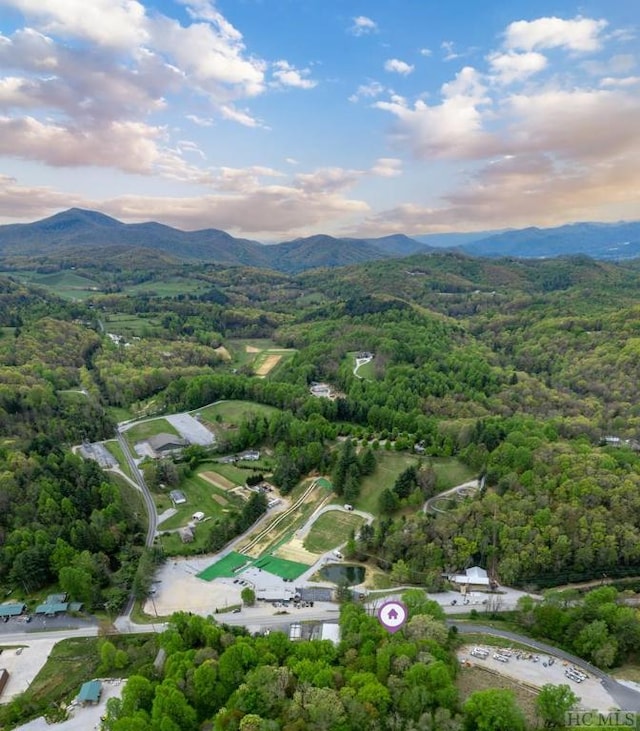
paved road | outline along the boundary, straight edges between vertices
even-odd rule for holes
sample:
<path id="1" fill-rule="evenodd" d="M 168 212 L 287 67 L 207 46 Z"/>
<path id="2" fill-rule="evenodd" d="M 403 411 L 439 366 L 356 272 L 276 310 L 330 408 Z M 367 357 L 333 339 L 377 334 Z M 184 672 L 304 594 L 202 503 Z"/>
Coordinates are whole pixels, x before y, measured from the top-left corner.
<path id="1" fill-rule="evenodd" d="M 578 667 L 584 668 L 586 672 L 600 679 L 602 686 L 614 699 L 618 704 L 621 710 L 640 712 L 640 692 L 621 684 L 610 675 L 580 658 L 553 646 L 510 631 L 495 629 L 491 627 L 479 624 L 461 623 L 454 620 L 447 620 L 447 626 L 456 626 L 460 634 L 468 634 L 473 633 L 490 635 L 499 637 L 523 644 L 548 654 L 562 659 Z"/>
<path id="2" fill-rule="evenodd" d="M 120 429 L 117 429 L 117 438 L 133 477 L 133 480 L 143 497 L 148 517 L 148 526 L 145 544 L 148 547 L 152 546 L 155 538 L 157 527 L 157 514 L 156 507 L 143 475 L 139 469 L 130 450 L 128 443 Z"/>

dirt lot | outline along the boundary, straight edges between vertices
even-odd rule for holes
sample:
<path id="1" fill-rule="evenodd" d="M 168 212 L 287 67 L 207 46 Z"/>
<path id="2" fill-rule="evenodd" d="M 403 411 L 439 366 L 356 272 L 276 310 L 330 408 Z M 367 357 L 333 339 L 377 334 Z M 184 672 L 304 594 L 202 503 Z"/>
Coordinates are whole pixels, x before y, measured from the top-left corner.
<path id="1" fill-rule="evenodd" d="M 301 540 L 297 538 L 293 538 L 278 548 L 274 555 L 278 557 L 311 565 L 316 563 L 319 558 L 319 554 L 312 553 L 306 550 L 303 545 Z"/>
<path id="2" fill-rule="evenodd" d="M 221 475 L 217 473 L 208 471 L 209 472 L 205 472 L 199 473 L 200 478 L 201 477 L 211 484 L 224 490 L 230 490 L 236 487 L 236 484 Z"/>
<path id="3" fill-rule="evenodd" d="M 245 351 L 248 353 L 257 354 L 255 353 L 259 353 L 262 351 L 258 348 L 253 346 L 247 345 L 245 347 Z"/>
<path id="4" fill-rule="evenodd" d="M 539 688 L 548 683 L 556 685 L 568 684 L 572 690 L 580 699 L 583 706 L 590 709 L 594 708 L 600 711 L 607 711 L 616 705 L 615 701 L 602 687 L 599 680 L 591 677 L 579 684 L 567 678 L 564 674 L 568 664 L 555 657 L 553 665 L 549 666 L 549 656 L 541 653 L 537 654 L 531 653 L 531 659 L 517 659 L 515 651 L 506 663 L 494 659 L 494 654 L 500 652 L 503 648 L 485 647 L 489 652 L 489 656 L 483 660 L 470 655 L 471 646 L 465 646 L 458 651 L 458 658 L 462 664 L 469 662 L 472 666 L 483 667 L 506 677 L 511 678 L 524 684 Z M 534 662 L 535 656 L 539 659 Z"/>
<path id="5" fill-rule="evenodd" d="M 193 444 L 197 444 L 203 446 L 207 446 L 215 443 L 215 435 L 190 414 L 180 413 L 181 414 L 168 415 L 166 419 L 180 434 L 183 438 Z"/>
<path id="6" fill-rule="evenodd" d="M 227 584 L 218 581 L 207 582 L 197 578 L 196 574 L 211 564 L 215 559 L 210 556 L 194 559 L 169 561 L 163 565 L 157 575 L 156 594 L 144 604 L 144 612 L 150 616 L 168 616 L 177 611 L 191 611 L 204 616 L 215 613 L 215 609 L 241 603 L 240 591 L 243 587 L 233 584 Z"/>
<path id="7" fill-rule="evenodd" d="M 262 377 L 266 376 L 274 367 L 278 364 L 282 357 L 281 355 L 272 354 L 267 356 L 262 364 L 257 368 L 255 372 L 257 376 Z"/>
<path id="8" fill-rule="evenodd" d="M 0 667 L 7 669 L 9 673 L 9 679 L 0 699 L 0 703 L 5 703 L 22 692 L 28 687 L 45 663 L 54 646 L 58 640 L 54 639 L 37 639 L 26 644 L 22 648 L 4 649 L 0 655 Z M 9 640 L 8 636 L 3 641 Z"/>
<path id="9" fill-rule="evenodd" d="M 224 506 L 228 505 L 228 501 L 223 497 L 219 495 L 215 494 L 212 494 L 211 496 L 213 500 L 217 503 L 222 506 Z"/>

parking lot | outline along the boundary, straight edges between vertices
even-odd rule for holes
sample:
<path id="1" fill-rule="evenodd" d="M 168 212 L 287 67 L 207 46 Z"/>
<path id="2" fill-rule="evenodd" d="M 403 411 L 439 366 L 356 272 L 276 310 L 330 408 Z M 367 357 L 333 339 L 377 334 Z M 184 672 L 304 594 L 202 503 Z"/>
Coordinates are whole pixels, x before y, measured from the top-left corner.
<path id="1" fill-rule="evenodd" d="M 582 706 L 589 709 L 596 709 L 604 712 L 618 706 L 602 686 L 599 679 L 591 677 L 579 668 L 572 670 L 573 666 L 562 660 L 545 654 L 512 649 L 494 647 L 486 646 L 463 646 L 458 652 L 458 658 L 461 663 L 485 668 L 501 675 L 538 688 L 549 683 L 556 685 L 564 684 L 570 686 L 572 691 L 579 697 Z M 581 675 L 585 676 L 584 680 L 577 681 Z"/>
<path id="2" fill-rule="evenodd" d="M 27 644 L 2 650 L 0 654 L 0 668 L 6 669 L 10 675 L 6 686 L 0 697 L 0 703 L 7 703 L 14 697 L 26 690 L 45 663 L 58 639 L 35 639 Z M 5 637 L 2 642 L 7 642 Z"/>

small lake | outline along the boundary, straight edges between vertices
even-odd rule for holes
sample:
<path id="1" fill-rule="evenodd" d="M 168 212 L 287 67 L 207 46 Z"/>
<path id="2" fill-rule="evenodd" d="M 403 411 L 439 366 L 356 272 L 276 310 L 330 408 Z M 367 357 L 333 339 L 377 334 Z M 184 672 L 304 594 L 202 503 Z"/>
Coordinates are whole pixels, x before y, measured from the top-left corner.
<path id="1" fill-rule="evenodd" d="M 335 563 L 336 564 L 328 564 L 320 570 L 320 576 L 324 579 L 337 584 L 357 585 L 363 582 L 365 578 L 366 569 L 364 567 L 355 565 L 347 565 Z"/>

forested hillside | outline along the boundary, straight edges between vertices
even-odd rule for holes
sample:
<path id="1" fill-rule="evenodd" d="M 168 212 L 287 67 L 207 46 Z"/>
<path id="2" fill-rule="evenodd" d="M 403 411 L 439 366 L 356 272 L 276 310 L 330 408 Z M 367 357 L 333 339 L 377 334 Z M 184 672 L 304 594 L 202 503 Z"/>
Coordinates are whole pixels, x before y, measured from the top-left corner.
<path id="1" fill-rule="evenodd" d="M 640 280 L 637 266 L 607 264 L 580 257 L 550 261 L 484 260 L 457 254 L 429 254 L 291 276 L 248 268 L 195 265 L 188 270 L 157 260 L 144 271 L 127 269 L 124 257 L 111 266 L 97 261 L 59 262 L 55 281 L 32 261 L 13 262 L 12 280 L 2 279 L 0 417 L 5 448 L 46 459 L 52 450 L 112 435 L 115 418 L 199 408 L 218 399 L 242 399 L 278 407 L 279 414 L 242 423 L 219 447 L 233 449 L 265 445 L 275 460 L 274 479 L 286 492 L 312 470 L 333 473 L 340 458 L 337 439 L 351 437 L 355 456 L 369 448 L 411 453 L 419 443 L 426 469 L 433 458 L 456 457 L 485 479 L 483 491 L 437 515 L 421 513 L 418 483 L 387 499 L 386 517 L 351 547 L 356 555 L 413 582 L 437 585 L 442 571 L 455 571 L 476 563 L 484 565 L 503 583 L 542 587 L 575 579 L 640 573 L 638 489 Z M 287 354 L 266 377 L 257 377 L 251 354 L 254 341 Z M 8 499 L 7 534 L 28 522 Z M 335 399 L 316 399 L 308 390 L 313 382 L 330 383 Z M 354 354 L 362 350 L 375 355 L 363 375 L 354 373 Z M 353 467 L 349 496 L 356 495 L 363 478 Z M 12 573 L 9 553 L 2 560 L 5 582 Z M 19 468 L 9 466 L 6 475 L 15 481 Z M 98 285 L 83 291 L 84 278 Z"/>

